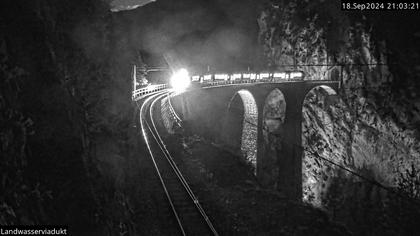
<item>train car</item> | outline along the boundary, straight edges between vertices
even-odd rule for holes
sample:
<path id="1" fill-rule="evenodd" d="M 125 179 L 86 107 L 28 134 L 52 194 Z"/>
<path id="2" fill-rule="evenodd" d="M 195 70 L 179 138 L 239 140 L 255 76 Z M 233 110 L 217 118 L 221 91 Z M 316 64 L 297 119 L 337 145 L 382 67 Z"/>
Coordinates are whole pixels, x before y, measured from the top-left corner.
<path id="1" fill-rule="evenodd" d="M 294 81 L 300 81 L 304 80 L 304 73 L 301 71 L 292 71 L 288 72 L 289 76 L 288 77 L 289 80 Z"/>
<path id="2" fill-rule="evenodd" d="M 300 81 L 304 80 L 305 75 L 303 71 L 294 71 L 272 72 L 268 72 L 264 71 L 259 73 L 252 72 L 236 73 L 230 74 L 226 73 L 222 73 L 199 75 L 195 75 L 191 77 L 191 82 L 199 82 L 201 83 L 212 82 L 229 81 L 234 83 L 241 81 L 275 81 L 279 82 L 284 81 Z"/>
<path id="3" fill-rule="evenodd" d="M 286 72 L 277 72 L 273 73 L 273 80 L 287 80 L 288 77 Z"/>
<path id="4" fill-rule="evenodd" d="M 191 77 L 191 81 L 194 82 L 201 82 L 201 77 L 199 75 L 195 75 Z"/>
<path id="5" fill-rule="evenodd" d="M 234 75 L 233 73 L 230 77 L 230 80 L 233 81 L 240 81 L 242 78 L 242 74 L 240 73 L 236 73 Z"/>
<path id="6" fill-rule="evenodd" d="M 250 79 L 253 80 L 258 80 L 259 78 L 259 74 L 253 73 L 250 74 Z"/>
<path id="7" fill-rule="evenodd" d="M 203 75 L 202 80 L 202 82 L 211 82 L 213 79 L 213 75 L 209 74 L 205 74 L 207 75 Z"/>
<path id="8" fill-rule="evenodd" d="M 242 79 L 245 80 L 250 80 L 251 76 L 251 74 L 249 73 L 243 73 L 242 75 Z"/>
<path id="9" fill-rule="evenodd" d="M 227 74 L 215 74 L 214 77 L 214 81 L 225 81 L 229 80 L 229 75 Z"/>
<path id="10" fill-rule="evenodd" d="M 259 74 L 259 79 L 262 80 L 269 80 L 271 78 L 271 74 L 267 72 L 263 72 Z"/>

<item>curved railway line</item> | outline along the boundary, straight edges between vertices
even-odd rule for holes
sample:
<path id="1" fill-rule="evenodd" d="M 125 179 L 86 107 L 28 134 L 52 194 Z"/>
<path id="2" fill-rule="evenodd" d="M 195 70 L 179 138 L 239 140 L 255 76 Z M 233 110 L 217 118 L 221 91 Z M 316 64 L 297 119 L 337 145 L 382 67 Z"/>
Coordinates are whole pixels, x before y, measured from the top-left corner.
<path id="1" fill-rule="evenodd" d="M 218 235 L 210 220 L 179 169 L 165 145 L 159 133 L 157 125 L 154 116 L 154 107 L 162 98 L 169 95 L 169 91 L 165 89 L 149 95 L 142 100 L 141 107 L 139 104 L 141 101 L 136 102 L 140 109 L 139 114 L 142 135 L 144 139 L 158 177 L 178 226 L 180 235 Z"/>

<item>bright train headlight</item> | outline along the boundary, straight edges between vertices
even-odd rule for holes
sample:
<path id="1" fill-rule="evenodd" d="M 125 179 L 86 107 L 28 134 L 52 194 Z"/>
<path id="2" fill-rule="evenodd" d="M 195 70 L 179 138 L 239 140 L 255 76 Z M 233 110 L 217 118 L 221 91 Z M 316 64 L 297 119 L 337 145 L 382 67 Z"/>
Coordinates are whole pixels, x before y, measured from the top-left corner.
<path id="1" fill-rule="evenodd" d="M 190 84 L 191 83 L 189 74 L 187 70 L 185 69 L 180 69 L 180 70 L 173 74 L 171 78 L 170 79 L 170 83 L 172 87 L 174 90 L 179 92 L 185 90 Z"/>

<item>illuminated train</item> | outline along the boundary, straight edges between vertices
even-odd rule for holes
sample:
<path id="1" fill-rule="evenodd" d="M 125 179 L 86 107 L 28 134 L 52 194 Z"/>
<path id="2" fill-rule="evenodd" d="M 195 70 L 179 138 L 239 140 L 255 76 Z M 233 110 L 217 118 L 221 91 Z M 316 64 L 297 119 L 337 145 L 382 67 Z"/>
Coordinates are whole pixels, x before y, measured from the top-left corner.
<path id="1" fill-rule="evenodd" d="M 198 75 L 191 76 L 191 82 L 202 83 L 212 82 L 225 81 L 235 82 L 246 81 L 277 81 L 281 80 L 288 81 L 299 81 L 304 80 L 304 73 L 301 71 L 287 71 L 285 72 L 276 72 L 272 73 L 268 72 L 256 73 L 251 72 L 241 73 L 226 74 L 222 73 Z"/>

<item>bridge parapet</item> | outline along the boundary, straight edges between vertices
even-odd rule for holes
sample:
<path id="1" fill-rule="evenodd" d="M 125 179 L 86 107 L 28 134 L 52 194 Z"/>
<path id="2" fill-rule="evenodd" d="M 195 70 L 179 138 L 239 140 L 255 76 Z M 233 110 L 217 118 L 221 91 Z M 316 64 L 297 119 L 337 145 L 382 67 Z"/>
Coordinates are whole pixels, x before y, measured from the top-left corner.
<path id="1" fill-rule="evenodd" d="M 166 89 L 169 87 L 168 84 L 160 84 L 156 85 L 150 85 L 146 87 L 134 90 L 132 93 L 132 100 L 135 101 L 136 101 L 142 98 L 146 95 L 159 91 Z"/>
<path id="2" fill-rule="evenodd" d="M 207 80 L 195 81 L 197 86 L 193 86 L 189 89 L 200 88 L 204 88 L 221 86 L 230 85 L 250 84 L 273 83 L 299 82 L 317 83 L 321 82 L 326 83 L 338 83 L 334 80 L 303 80 L 303 78 L 298 80 L 293 77 L 280 75 L 281 73 L 278 75 L 281 80 L 276 80 L 273 76 L 277 73 L 272 73 L 271 76 L 263 78 L 261 77 L 256 77 L 252 79 L 251 78 L 247 79 L 239 79 Z M 155 85 L 149 85 L 149 86 L 134 90 L 132 93 L 132 100 L 136 101 L 140 99 L 149 94 L 166 89 L 170 88 L 170 84 L 159 84 Z M 339 87 L 342 84 L 338 81 Z"/>

